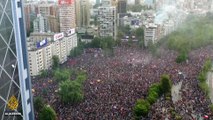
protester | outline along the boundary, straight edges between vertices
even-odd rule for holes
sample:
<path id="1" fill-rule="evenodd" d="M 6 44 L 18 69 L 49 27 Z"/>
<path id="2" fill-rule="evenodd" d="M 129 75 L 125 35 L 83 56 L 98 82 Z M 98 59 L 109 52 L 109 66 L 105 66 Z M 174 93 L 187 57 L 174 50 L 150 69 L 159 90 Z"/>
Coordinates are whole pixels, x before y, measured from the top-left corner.
<path id="1" fill-rule="evenodd" d="M 112 57 L 106 57 L 102 51 L 98 50 L 93 50 L 91 49 L 79 57 L 68 60 L 67 65 L 70 68 L 74 68 L 80 70 L 86 70 L 88 77 L 84 85 L 84 100 L 80 103 L 74 105 L 62 103 L 57 93 L 58 85 L 53 78 L 41 79 L 37 79 L 33 80 L 33 87 L 35 90 L 34 96 L 38 96 L 41 95 L 47 103 L 53 106 L 60 120 L 129 120 L 133 118 L 133 108 L 138 98 L 146 98 L 149 86 L 154 83 L 159 82 L 162 74 L 169 74 L 173 83 L 176 84 L 181 81 L 183 82 L 181 92 L 182 99 L 175 103 L 161 99 L 152 106 L 147 119 L 160 120 L 165 120 L 166 117 L 170 120 L 171 116 L 170 112 L 168 110 L 171 106 L 175 106 L 175 111 L 180 115 L 187 115 L 196 114 L 208 115 L 209 119 L 211 119 L 210 111 L 208 107 L 210 100 L 206 98 L 204 93 L 199 89 L 197 77 L 206 58 L 213 58 L 213 47 L 208 47 L 193 51 L 189 55 L 189 59 L 187 63 L 177 64 L 175 61 L 177 53 L 173 51 L 167 50 L 158 58 L 151 55 L 148 51 L 135 48 L 125 48 L 119 47 L 114 49 L 115 55 Z M 45 93 L 46 90 L 46 95 L 41 93 Z"/>

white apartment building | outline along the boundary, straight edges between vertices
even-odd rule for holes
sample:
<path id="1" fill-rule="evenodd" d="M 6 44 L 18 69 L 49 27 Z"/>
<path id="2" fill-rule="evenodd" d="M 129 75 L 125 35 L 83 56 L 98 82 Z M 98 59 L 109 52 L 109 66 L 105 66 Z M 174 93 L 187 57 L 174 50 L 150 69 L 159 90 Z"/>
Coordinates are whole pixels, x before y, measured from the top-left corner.
<path id="1" fill-rule="evenodd" d="M 75 29 L 71 29 L 67 31 L 65 35 L 66 37 L 65 36 L 67 46 L 66 49 L 67 56 L 71 55 L 70 54 L 70 50 L 71 50 L 76 47 L 77 47 L 77 35 Z"/>
<path id="2" fill-rule="evenodd" d="M 44 69 L 44 62 L 43 53 L 43 49 L 39 49 L 35 50 L 32 49 L 28 51 L 28 57 L 30 69 L 30 75 L 33 76 L 38 75 L 40 71 Z"/>
<path id="3" fill-rule="evenodd" d="M 44 62 L 43 60 L 44 65 L 44 69 L 49 69 L 51 67 L 52 63 L 52 49 L 51 51 L 52 44 L 47 45 L 46 47 L 42 48 L 43 50 L 43 54 Z"/>
<path id="4" fill-rule="evenodd" d="M 62 32 L 60 33 L 58 33 L 54 35 L 54 40 L 53 38 L 54 42 L 53 41 L 52 45 L 53 43 L 52 48 L 53 57 L 55 55 L 59 57 L 59 62 L 61 63 L 63 63 L 67 60 L 63 60 L 66 58 L 64 58 L 64 54 L 66 54 L 66 51 L 63 50 L 67 48 L 66 47 L 66 46 L 64 46 L 64 39 L 63 41 L 64 37 L 64 33 Z M 60 47 L 65 47 L 64 49 Z"/>
<path id="5" fill-rule="evenodd" d="M 40 74 L 41 70 L 49 69 L 52 65 L 52 59 L 53 55 L 55 55 L 59 57 L 59 62 L 62 63 L 66 62 L 67 58 L 68 55 L 69 57 L 70 52 L 73 48 L 77 46 L 77 34 L 75 33 L 75 29 L 71 29 L 65 33 L 55 33 L 57 34 L 50 33 L 33 33 L 28 40 L 27 45 L 28 43 L 28 55 L 29 59 L 30 71 L 31 76 L 35 76 Z"/>
<path id="6" fill-rule="evenodd" d="M 71 3 L 59 3 L 59 16 L 60 26 L 60 30 L 61 32 L 65 32 L 70 29 L 73 28 L 77 27 L 76 26 L 76 22 L 75 24 L 76 20 L 75 9 L 75 5 L 74 1 L 69 2 Z"/>
<path id="7" fill-rule="evenodd" d="M 99 30 L 99 36 L 102 37 L 106 37 L 110 36 L 114 38 L 115 40 L 117 35 L 117 31 L 116 14 L 116 7 L 112 6 L 111 5 L 111 1 L 109 0 L 102 0 L 102 6 L 98 8 L 98 14 Z"/>
<path id="8" fill-rule="evenodd" d="M 154 23 L 150 23 L 146 25 L 145 24 L 144 37 L 144 43 L 145 47 L 147 47 L 150 41 L 152 44 L 153 44 L 157 42 L 157 25 L 153 24 Z"/>
<path id="9" fill-rule="evenodd" d="M 67 44 L 66 39 L 61 39 L 60 42 L 60 62 L 63 63 L 66 61 L 67 61 L 67 50 L 66 50 L 68 45 Z"/>

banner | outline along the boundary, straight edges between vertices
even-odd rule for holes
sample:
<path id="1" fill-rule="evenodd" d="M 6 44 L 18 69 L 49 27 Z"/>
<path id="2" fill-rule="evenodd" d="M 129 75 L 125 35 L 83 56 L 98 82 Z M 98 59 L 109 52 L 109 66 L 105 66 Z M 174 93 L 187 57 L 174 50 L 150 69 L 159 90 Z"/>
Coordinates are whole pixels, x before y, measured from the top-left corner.
<path id="1" fill-rule="evenodd" d="M 64 37 L 64 33 L 62 32 L 63 33 L 58 33 L 54 35 L 54 41 L 58 40 Z"/>
<path id="2" fill-rule="evenodd" d="M 75 29 L 73 29 L 75 28 L 71 29 L 66 32 L 67 34 L 67 36 L 69 36 L 75 33 Z"/>
<path id="3" fill-rule="evenodd" d="M 58 4 L 60 5 L 64 5 L 65 4 L 69 5 L 74 3 L 74 0 L 58 0 Z"/>
<path id="4" fill-rule="evenodd" d="M 47 39 L 46 39 L 42 40 L 42 41 L 37 43 L 37 48 L 40 48 L 46 45 L 47 43 Z"/>

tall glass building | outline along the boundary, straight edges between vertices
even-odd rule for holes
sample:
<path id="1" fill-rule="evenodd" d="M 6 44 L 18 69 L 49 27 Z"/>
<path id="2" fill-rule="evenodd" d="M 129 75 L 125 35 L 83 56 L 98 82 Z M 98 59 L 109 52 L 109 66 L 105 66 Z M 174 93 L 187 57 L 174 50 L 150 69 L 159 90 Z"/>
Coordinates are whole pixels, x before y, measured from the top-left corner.
<path id="1" fill-rule="evenodd" d="M 31 81 L 29 76 L 29 72 L 27 58 L 26 37 L 23 17 L 22 0 L 0 0 L 0 120 L 34 120 L 34 119 L 31 90 Z M 11 114 L 5 114 L 8 113 L 20 113 L 19 115 Z"/>

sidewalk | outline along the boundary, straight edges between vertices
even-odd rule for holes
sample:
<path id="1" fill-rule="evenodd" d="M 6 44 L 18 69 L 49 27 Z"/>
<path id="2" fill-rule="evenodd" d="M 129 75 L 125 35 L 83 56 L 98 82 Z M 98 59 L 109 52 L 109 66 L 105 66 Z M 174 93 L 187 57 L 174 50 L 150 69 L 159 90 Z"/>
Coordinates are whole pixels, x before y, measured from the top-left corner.
<path id="1" fill-rule="evenodd" d="M 210 90 L 209 95 L 210 99 L 213 104 L 213 71 L 211 71 L 207 73 L 207 83 L 209 87 L 209 92 Z"/>
<path id="2" fill-rule="evenodd" d="M 173 85 L 171 90 L 172 94 L 172 99 L 173 103 L 178 102 L 176 101 L 181 100 L 181 96 L 180 92 L 182 84 L 182 81 L 180 82 L 176 85 Z"/>

